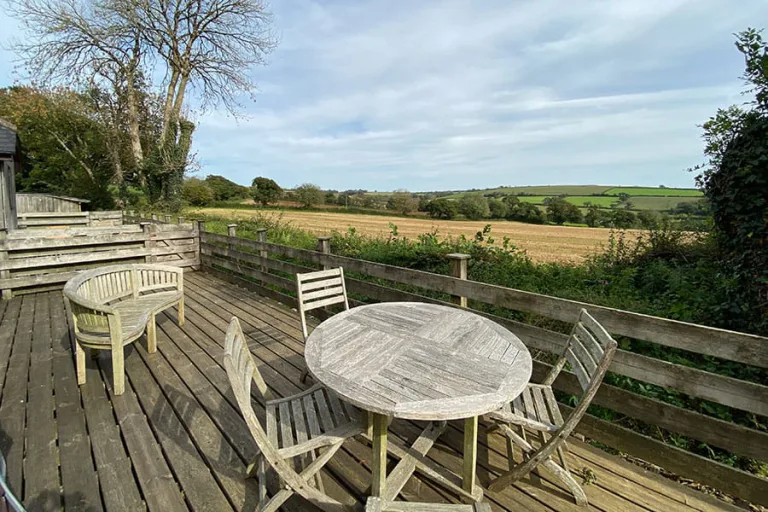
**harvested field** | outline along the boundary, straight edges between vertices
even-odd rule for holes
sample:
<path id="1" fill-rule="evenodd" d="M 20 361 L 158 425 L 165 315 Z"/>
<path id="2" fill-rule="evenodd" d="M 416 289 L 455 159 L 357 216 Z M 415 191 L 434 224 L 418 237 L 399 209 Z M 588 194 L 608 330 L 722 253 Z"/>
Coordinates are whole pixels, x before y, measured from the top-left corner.
<path id="1" fill-rule="evenodd" d="M 437 229 L 439 234 L 472 237 L 487 224 L 492 224 L 492 235 L 500 242 L 506 236 L 519 248 L 525 250 L 530 257 L 539 262 L 582 263 L 585 257 L 598 251 L 608 241 L 610 229 L 554 226 L 545 226 L 505 221 L 448 221 L 424 218 L 411 218 L 316 212 L 232 209 L 222 208 L 205 208 L 196 212 L 231 219 L 246 219 L 259 215 L 282 216 L 282 219 L 318 235 L 328 234 L 332 231 L 345 231 L 352 226 L 360 233 L 376 236 L 388 236 L 390 230 L 389 223 L 395 224 L 400 235 L 412 238 Z"/>

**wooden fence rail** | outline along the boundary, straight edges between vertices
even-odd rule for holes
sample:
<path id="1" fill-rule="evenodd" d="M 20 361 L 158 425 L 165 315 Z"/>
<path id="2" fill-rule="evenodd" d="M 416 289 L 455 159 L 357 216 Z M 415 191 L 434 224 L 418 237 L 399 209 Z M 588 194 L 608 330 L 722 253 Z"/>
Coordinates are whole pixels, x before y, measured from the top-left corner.
<path id="1" fill-rule="evenodd" d="M 319 241 L 319 251 L 309 251 L 270 243 L 204 232 L 204 226 L 201 230 L 200 254 L 203 267 L 232 282 L 251 288 L 289 304 L 293 304 L 294 280 L 274 273 L 293 274 L 323 267 L 343 266 L 347 274 L 347 287 L 350 292 L 369 301 L 401 301 L 414 300 L 459 306 L 467 300 L 509 310 L 531 313 L 572 324 L 582 306 L 588 309 L 612 334 L 764 368 L 768 368 L 768 338 L 655 317 L 467 280 L 461 264 L 465 259 L 454 256 L 456 277 L 435 274 L 334 255 Z M 604 383 L 594 403 L 627 416 L 697 440 L 742 456 L 768 462 L 768 432 L 722 420 Z M 727 491 L 752 502 L 768 505 L 768 480 L 683 450 L 591 416 L 582 429 L 585 435 L 664 467 L 668 470 Z M 757 423 L 764 422 L 757 416 L 768 416 L 768 386 L 733 378 L 620 349 L 611 368 L 612 373 L 678 391 L 683 394 L 755 414 Z M 564 334 L 478 311 L 508 327 L 532 349 L 558 353 L 567 339 Z M 563 372 L 554 387 L 565 393 L 576 394 L 578 383 L 574 374 Z M 446 300 L 371 282 L 370 278 L 443 294 Z M 536 361 L 534 375 L 542 376 L 549 366 Z"/>
<path id="2" fill-rule="evenodd" d="M 126 225 L 107 227 L 84 227 L 38 230 L 17 230 L 9 232 L 4 240 L 0 240 L 0 288 L 3 298 L 9 298 L 16 294 L 30 293 L 59 288 L 80 270 L 113 263 L 150 262 L 163 262 L 183 267 L 199 265 L 199 239 L 197 231 L 192 224 L 176 225 L 157 225 L 147 223 L 140 225 Z"/>
<path id="3" fill-rule="evenodd" d="M 20 229 L 29 228 L 42 228 L 81 227 L 118 226 L 123 225 L 123 215 L 121 211 L 74 211 L 70 212 L 32 212 L 18 213 L 18 226 Z"/>

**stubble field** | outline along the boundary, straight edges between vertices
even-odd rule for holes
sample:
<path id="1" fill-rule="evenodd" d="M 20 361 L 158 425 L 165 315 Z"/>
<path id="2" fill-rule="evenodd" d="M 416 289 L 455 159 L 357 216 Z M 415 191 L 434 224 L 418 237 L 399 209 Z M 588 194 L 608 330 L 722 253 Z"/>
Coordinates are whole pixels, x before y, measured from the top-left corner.
<path id="1" fill-rule="evenodd" d="M 581 263 L 587 256 L 596 252 L 608 242 L 610 229 L 555 226 L 545 226 L 505 221 L 448 221 L 426 218 L 413 218 L 317 212 L 232 209 L 226 208 L 207 208 L 196 211 L 200 213 L 236 220 L 253 218 L 257 215 L 263 215 L 279 217 L 297 227 L 305 229 L 317 235 L 328 235 L 334 230 L 343 232 L 352 226 L 360 233 L 375 236 L 389 236 L 390 223 L 396 224 L 400 235 L 412 238 L 437 229 L 439 235 L 473 237 L 488 224 L 492 225 L 491 235 L 500 243 L 504 237 L 509 237 L 513 244 L 526 251 L 531 258 L 538 262 Z"/>

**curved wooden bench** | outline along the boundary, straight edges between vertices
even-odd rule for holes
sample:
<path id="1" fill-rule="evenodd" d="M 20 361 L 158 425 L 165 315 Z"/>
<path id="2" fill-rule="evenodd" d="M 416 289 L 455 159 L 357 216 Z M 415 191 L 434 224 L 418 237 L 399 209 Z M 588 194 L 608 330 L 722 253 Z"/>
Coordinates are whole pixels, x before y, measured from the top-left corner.
<path id="1" fill-rule="evenodd" d="M 156 332 L 155 317 L 157 313 L 178 304 L 178 324 L 183 325 L 184 318 L 183 270 L 177 267 L 152 264 L 130 264 L 103 267 L 82 272 L 67 282 L 63 291 L 72 313 L 76 340 L 76 361 L 78 384 L 86 383 L 84 348 L 112 351 L 114 394 L 119 395 L 124 392 L 124 346 L 138 339 L 146 329 L 148 353 L 156 352 Z"/>

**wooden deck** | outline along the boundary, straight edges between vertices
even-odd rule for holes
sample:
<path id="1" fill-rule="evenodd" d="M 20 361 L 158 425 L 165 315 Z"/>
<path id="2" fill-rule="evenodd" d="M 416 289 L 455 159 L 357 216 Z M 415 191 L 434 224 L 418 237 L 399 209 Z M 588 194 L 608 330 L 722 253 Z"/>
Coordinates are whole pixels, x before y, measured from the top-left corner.
<path id="1" fill-rule="evenodd" d="M 87 384 L 78 389 L 67 318 L 61 292 L 45 292 L 0 302 L 0 447 L 8 459 L 8 481 L 30 510 L 142 510 L 160 511 L 255 510 L 256 482 L 243 480 L 246 461 L 252 460 L 255 448 L 234 401 L 221 361 L 224 332 L 232 314 L 239 317 L 268 385 L 281 397 L 301 390 L 300 375 L 305 366 L 299 316 L 286 307 L 200 272 L 185 275 L 186 325 L 177 327 L 173 310 L 158 317 L 158 353 L 148 356 L 144 337 L 126 350 L 126 393 L 112 397 L 110 360 L 105 353 L 99 360 L 88 359 Z M 592 509 L 608 512 L 623 511 L 742 510 L 646 471 L 575 440 L 569 456 L 571 468 L 592 482 L 585 487 Z M 350 505 L 363 499 L 370 484 L 371 448 L 362 441 L 350 440 L 328 466 L 324 478 L 327 492 Z M 494 510 L 584 511 L 544 473 L 498 493 L 485 493 Z M 477 473 L 482 484 L 505 467 L 503 439 L 495 434 L 488 436 L 481 426 Z M 458 473 L 461 467 L 462 425 L 451 425 L 429 456 Z M 402 499 L 435 502 L 456 501 L 454 497 L 425 480 L 412 479 L 403 491 Z M 421 429 L 415 422 L 395 421 L 391 430 L 391 441 L 415 439 Z M 297 510 L 309 508 L 296 497 L 285 508 Z"/>

